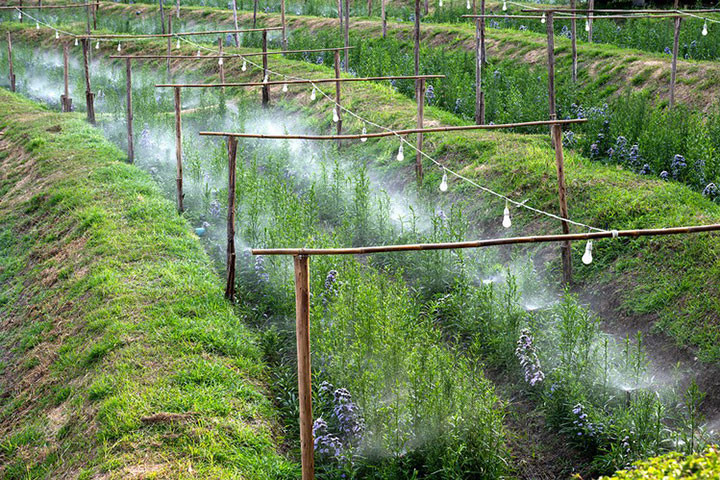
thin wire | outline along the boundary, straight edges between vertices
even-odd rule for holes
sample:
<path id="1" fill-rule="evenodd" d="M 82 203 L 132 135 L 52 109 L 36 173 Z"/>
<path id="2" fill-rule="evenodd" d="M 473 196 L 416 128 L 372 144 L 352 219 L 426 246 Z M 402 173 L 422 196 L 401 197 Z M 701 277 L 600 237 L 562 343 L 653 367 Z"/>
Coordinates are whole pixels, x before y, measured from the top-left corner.
<path id="1" fill-rule="evenodd" d="M 361 116 L 339 104 L 330 96 L 323 91 L 310 79 L 303 78 L 285 74 L 267 69 L 268 74 L 280 76 L 286 79 L 304 80 L 309 82 L 323 96 L 335 105 L 335 108 L 339 108 L 353 117 L 365 123 L 380 129 L 394 134 L 403 143 L 407 145 L 413 150 L 439 167 L 458 178 L 467 182 L 484 192 L 505 200 L 516 207 L 521 207 L 533 212 L 541 214 L 557 220 L 564 221 L 573 225 L 584 228 L 601 232 L 606 232 L 607 230 L 601 229 L 526 205 L 526 201 L 520 202 L 477 183 L 471 179 L 447 167 L 423 151 L 418 148 L 395 131 L 388 127 L 383 126 Z M 214 52 L 215 50 L 187 39 L 178 36 L 178 38 L 199 48 Z M 243 59 L 249 64 L 255 68 L 262 70 L 262 66 L 249 60 Z"/>
<path id="2" fill-rule="evenodd" d="M 346 113 L 362 122 L 393 134 L 403 143 L 445 171 L 487 193 L 502 199 L 518 208 L 522 207 L 530 211 L 583 228 L 603 232 L 607 231 L 551 213 L 527 205 L 526 201 L 520 202 L 484 186 L 465 176 L 445 166 L 425 152 L 419 149 L 391 128 L 383 126 L 361 116 L 339 104 L 309 79 L 285 74 L 267 69 L 268 76 L 272 74 L 287 79 L 291 79 L 309 81 L 313 88 L 332 103 Z M 16 7 L 19 12 L 59 33 L 74 37 L 80 36 L 57 28 L 35 17 L 25 14 L 20 8 Z M 214 52 L 214 49 L 195 42 L 183 36 L 172 34 L 176 39 L 190 44 L 200 49 Z M 240 55 L 244 61 L 248 63 L 254 68 L 263 70 L 262 66 Z"/>

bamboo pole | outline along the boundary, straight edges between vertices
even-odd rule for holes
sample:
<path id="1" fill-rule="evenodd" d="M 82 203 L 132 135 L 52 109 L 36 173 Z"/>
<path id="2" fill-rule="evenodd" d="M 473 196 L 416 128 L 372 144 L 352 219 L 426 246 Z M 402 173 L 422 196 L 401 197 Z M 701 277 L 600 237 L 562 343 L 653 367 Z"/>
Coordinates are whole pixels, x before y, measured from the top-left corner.
<path id="1" fill-rule="evenodd" d="M 555 118 L 556 108 L 555 83 L 555 67 L 554 44 L 553 12 L 547 12 L 546 24 L 547 44 L 548 72 L 548 87 L 549 109 L 550 118 Z"/>
<path id="2" fill-rule="evenodd" d="M 265 28 L 242 29 L 236 30 L 216 30 L 208 31 L 186 32 L 177 32 L 170 34 L 166 33 L 158 34 L 103 34 L 81 35 L 75 36 L 78 38 L 106 39 L 132 39 L 155 38 L 186 36 L 211 35 L 233 33 L 245 33 L 263 31 L 273 31 L 280 30 L 282 27 L 269 27 Z"/>
<path id="3" fill-rule="evenodd" d="M 592 43 L 593 29 L 593 18 L 594 4 L 594 0 L 588 0 L 588 14 L 587 21 L 588 25 L 587 29 L 588 37 L 588 43 Z"/>
<path id="4" fill-rule="evenodd" d="M 339 23 L 340 35 L 344 37 L 344 21 L 343 4 L 343 0 L 337 0 L 338 7 L 337 7 Z"/>
<path id="5" fill-rule="evenodd" d="M 670 93 L 670 103 L 669 101 L 670 108 L 673 108 L 675 104 L 675 92 L 677 69 L 677 64 L 679 49 L 679 38 L 682 18 L 677 17 L 674 21 L 674 30 L 673 53 L 671 68 Z M 676 7 L 679 0 L 675 0 Z"/>
<path id="6" fill-rule="evenodd" d="M 89 35 L 91 32 L 91 16 L 90 7 L 88 4 L 85 8 L 86 14 L 86 33 Z"/>
<path id="7" fill-rule="evenodd" d="M 542 126 L 563 125 L 583 123 L 588 119 L 578 119 L 556 120 L 549 120 L 513 123 L 509 124 L 475 125 L 432 127 L 421 129 L 408 129 L 373 133 L 336 135 L 275 134 L 238 133 L 202 131 L 198 135 L 209 136 L 232 136 L 240 138 L 271 139 L 328 140 L 335 140 L 340 139 L 345 140 L 354 139 L 369 138 L 394 137 L 420 133 L 427 134 L 427 133 L 450 132 L 473 130 L 491 130 L 498 129 L 519 128 L 535 126 Z"/>
<path id="8" fill-rule="evenodd" d="M 344 13 L 345 18 L 344 25 L 344 46 L 347 47 L 349 46 L 349 31 L 350 17 L 349 13 L 350 7 L 350 0 L 345 0 Z M 346 49 L 344 52 L 344 69 L 345 73 L 349 73 L 349 50 Z"/>
<path id="9" fill-rule="evenodd" d="M 420 130 L 417 134 L 416 143 L 416 162 L 415 166 L 416 180 L 419 185 L 421 185 L 424 177 L 422 161 L 423 138 L 424 120 L 424 108 L 425 86 L 425 79 L 420 79 L 416 80 L 417 123 L 417 129 Z"/>
<path id="10" fill-rule="evenodd" d="M 237 31 L 239 29 L 238 24 L 237 2 L 237 1 L 238 0 L 233 0 L 233 15 L 234 25 L 236 32 L 235 32 L 234 36 L 235 40 L 235 46 L 238 47 L 240 46 L 240 41 L 239 34 Z"/>
<path id="11" fill-rule="evenodd" d="M 341 93 L 340 70 L 340 54 L 339 50 L 335 51 L 334 58 L 334 66 L 336 79 L 335 86 L 336 93 L 335 98 L 336 104 L 335 108 L 338 119 L 337 124 L 337 135 L 341 135 L 342 131 L 342 112 L 340 107 L 341 103 Z M 342 145 L 342 141 L 338 139 L 337 144 L 339 149 Z"/>
<path id="12" fill-rule="evenodd" d="M 269 74 L 268 72 L 267 39 L 267 32 L 263 30 L 262 37 L 262 49 L 263 81 L 265 84 L 262 88 L 262 103 L 263 107 L 269 107 L 269 96 L 270 92 L 268 82 L 267 82 Z"/>
<path id="13" fill-rule="evenodd" d="M 548 8 L 544 8 L 522 9 L 521 12 L 545 12 L 552 11 L 558 13 L 583 13 L 587 14 L 598 13 L 622 13 L 645 14 L 662 13 L 676 15 L 679 13 L 705 13 L 720 12 L 720 8 L 700 9 L 680 9 L 676 8 L 670 9 L 594 9 L 588 1 L 588 9 Z"/>
<path id="14" fill-rule="evenodd" d="M 22 12 L 23 4 L 23 0 L 19 0 L 19 5 L 21 10 L 19 16 L 19 22 L 22 23 L 24 19 L 23 18 L 24 16 Z"/>
<path id="15" fill-rule="evenodd" d="M 95 3 L 92 8 L 93 24 L 93 30 L 97 30 L 97 13 L 99 8 L 99 4 Z"/>
<path id="16" fill-rule="evenodd" d="M 11 33 L 7 31 L 7 40 L 8 56 L 9 74 L 10 90 L 14 93 L 16 90 L 16 77 L 14 73 L 13 63 L 12 46 L 12 42 Z"/>
<path id="17" fill-rule="evenodd" d="M 387 34 L 387 29 L 386 8 L 386 3 L 385 5 L 386 0 L 380 0 L 381 6 L 381 10 L 382 32 L 382 38 L 386 38 Z"/>
<path id="18" fill-rule="evenodd" d="M 367 0 L 367 13 L 368 17 L 371 17 L 372 15 L 372 0 Z"/>
<path id="19" fill-rule="evenodd" d="M 254 0 L 253 7 L 253 28 L 256 28 L 257 20 L 258 0 Z"/>
<path id="20" fill-rule="evenodd" d="M 228 201 L 227 224 L 227 262 L 226 283 L 225 298 L 233 302 L 235 295 L 235 270 L 236 266 L 235 235 L 235 207 L 236 185 L 236 167 L 237 139 L 232 137 L 227 137 L 228 159 Z"/>
<path id="21" fill-rule="evenodd" d="M 482 78 L 482 69 L 484 61 L 483 54 L 482 36 L 483 27 L 479 24 L 485 20 L 483 19 L 476 19 L 475 40 L 475 51 L 476 63 L 475 67 L 476 83 L 475 122 L 476 124 L 481 125 L 485 123 L 485 103 Z"/>
<path id="22" fill-rule="evenodd" d="M 163 0 L 159 0 L 159 4 L 160 10 L 159 8 L 161 19 L 161 30 L 164 35 L 166 33 L 165 28 L 165 22 L 164 9 Z"/>
<path id="23" fill-rule="evenodd" d="M 415 0 L 415 8 L 414 29 L 413 33 L 414 47 L 414 71 L 415 75 L 419 75 L 420 67 L 420 4 L 420 0 Z"/>
<path id="24" fill-rule="evenodd" d="M 87 119 L 89 123 L 95 125 L 96 121 L 94 107 L 94 94 L 92 91 L 91 86 L 89 65 L 90 39 L 82 39 L 82 40 L 84 71 L 86 90 L 86 101 Z"/>
<path id="25" fill-rule="evenodd" d="M 63 44 L 63 70 L 64 88 L 64 92 L 61 96 L 61 104 L 63 112 L 71 112 L 72 108 L 72 101 L 69 94 L 69 47 L 67 44 Z"/>
<path id="26" fill-rule="evenodd" d="M 411 75 L 409 76 L 392 76 L 370 77 L 347 77 L 339 78 L 335 77 L 315 79 L 282 80 L 263 82 L 232 82 L 209 84 L 156 84 L 155 87 L 172 87 L 179 86 L 185 88 L 208 88 L 231 87 L 249 87 L 258 86 L 291 85 L 344 82 L 358 82 L 375 81 L 398 80 L 436 79 L 446 77 L 443 75 Z M 124 57 L 127 58 L 137 58 L 135 57 Z"/>
<path id="27" fill-rule="evenodd" d="M 541 243 L 552 243 L 574 241 L 593 240 L 607 238 L 636 238 L 640 237 L 703 233 L 720 231 L 720 224 L 652 229 L 614 230 L 583 233 L 517 237 L 490 239 L 458 242 L 375 246 L 344 248 L 285 248 L 251 249 L 252 255 L 305 255 L 309 256 L 318 255 L 360 255 L 396 252 L 441 250 L 476 248 L 485 248 L 495 246 Z"/>
<path id="28" fill-rule="evenodd" d="M 559 19 L 564 20 L 580 19 L 583 20 L 591 17 L 595 19 L 640 19 L 653 18 L 657 19 L 666 18 L 675 18 L 682 17 L 682 14 L 648 14 L 647 15 L 611 14 L 599 16 L 590 14 L 586 15 L 571 15 L 558 17 Z M 494 18 L 507 20 L 514 19 L 542 19 L 543 15 L 511 15 L 487 14 L 485 15 L 462 15 L 461 18 L 487 18 L 494 19 Z"/>
<path id="29" fill-rule="evenodd" d="M 176 0 L 176 13 L 177 19 L 180 19 L 180 9 L 181 5 L 180 4 L 180 0 Z"/>
<path id="30" fill-rule="evenodd" d="M 219 64 L 219 78 L 221 83 L 225 83 L 225 81 L 224 62 L 218 62 Z M 218 40 L 219 56 L 218 58 L 223 59 L 223 51 L 224 45 L 223 38 L 219 36 Z"/>
<path id="31" fill-rule="evenodd" d="M 572 61 L 572 69 L 571 74 L 572 82 L 575 83 L 577 82 L 578 57 L 577 48 L 577 20 L 573 17 L 571 20 L 571 39 Z M 572 9 L 575 9 L 576 0 L 570 0 L 570 5 Z"/>
<path id="32" fill-rule="evenodd" d="M 126 61 L 126 91 L 127 125 L 128 147 L 128 159 L 130 164 L 134 163 L 134 151 L 133 128 L 133 119 L 132 96 L 132 80 L 131 59 L 127 58 Z"/>
<path id="33" fill-rule="evenodd" d="M 315 479 L 314 470 L 314 446 L 312 430 L 312 405 L 310 344 L 309 325 L 310 303 L 309 266 L 309 257 L 302 255 L 294 256 L 296 303 L 296 333 L 298 368 L 298 390 L 300 417 L 300 437 L 302 480 L 311 480 Z"/>
<path id="34" fill-rule="evenodd" d="M 271 55 L 282 55 L 300 53 L 326 52 L 343 50 L 345 47 L 338 47 L 336 48 L 325 48 L 302 50 L 267 51 L 267 53 L 257 52 L 242 54 L 229 54 L 207 55 L 198 56 L 196 55 L 147 55 L 143 54 L 133 55 L 110 55 L 109 59 L 122 59 L 126 58 L 139 59 L 164 59 L 168 58 L 175 59 L 188 59 L 197 60 L 226 58 L 241 58 L 254 56 Z M 350 45 L 349 49 L 356 48 Z"/>
<path id="35" fill-rule="evenodd" d="M 84 8 L 87 6 L 99 6 L 99 3 L 88 3 L 65 5 L 41 5 L 43 4 L 23 6 L 21 0 L 18 6 L 6 5 L 0 6 L 0 10 L 27 10 L 31 9 L 36 10 L 61 9 L 70 8 Z"/>
<path id="36" fill-rule="evenodd" d="M 282 28 L 281 43 L 282 50 L 287 50 L 287 36 L 286 15 L 286 11 L 285 0 L 281 0 L 280 6 L 281 10 L 281 24 Z"/>
<path id="37" fill-rule="evenodd" d="M 554 145 L 558 183 L 558 196 L 560 211 L 560 216 L 564 219 L 569 219 L 567 200 L 567 193 L 564 169 L 564 155 L 562 141 L 562 127 L 558 124 L 552 126 L 552 137 Z M 569 286 L 572 282 L 572 267 L 571 246 L 570 241 L 564 241 L 561 247 L 561 253 L 563 273 L 563 283 Z M 569 223 L 565 220 L 561 222 L 563 234 L 569 234 Z"/>
<path id="38" fill-rule="evenodd" d="M 424 15 L 428 15 L 429 13 L 429 0 L 424 0 L 424 4 L 423 13 Z"/>
<path id="39" fill-rule="evenodd" d="M 184 209 L 183 203 L 184 199 L 183 186 L 183 171 L 182 148 L 182 143 L 181 96 L 181 89 L 177 86 L 174 90 L 175 122 L 176 157 L 176 176 L 177 198 L 177 204 L 178 212 L 182 213 Z"/>
<path id="40" fill-rule="evenodd" d="M 173 40 L 172 36 L 168 36 L 167 39 L 167 55 L 168 57 L 166 62 L 167 72 L 167 77 L 170 81 L 171 77 L 171 63 L 170 56 L 172 52 L 172 40 Z M 167 28 L 167 34 L 172 35 L 172 15 L 168 15 Z"/>
<path id="41" fill-rule="evenodd" d="M 487 54 L 485 38 L 486 38 L 486 31 L 485 18 L 481 18 L 480 32 L 481 46 L 482 52 L 483 66 L 487 64 Z M 481 0 L 481 15 L 486 15 L 486 0 Z"/>

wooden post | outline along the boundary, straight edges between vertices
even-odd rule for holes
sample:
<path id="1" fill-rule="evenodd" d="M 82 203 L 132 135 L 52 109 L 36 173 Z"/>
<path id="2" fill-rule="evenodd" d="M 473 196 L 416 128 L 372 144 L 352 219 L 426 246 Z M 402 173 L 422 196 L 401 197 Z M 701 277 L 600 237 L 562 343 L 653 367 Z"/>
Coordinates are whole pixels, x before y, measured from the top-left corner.
<path id="1" fill-rule="evenodd" d="M 335 83 L 336 87 L 336 98 L 335 96 L 336 106 L 335 106 L 337 113 L 338 117 L 337 128 L 337 134 L 340 135 L 342 130 L 342 115 L 340 107 L 341 103 L 341 82 L 338 81 Z M 334 62 L 335 74 L 336 78 L 340 79 L 340 52 L 336 50 L 334 53 Z M 338 148 L 342 147 L 341 146 L 341 140 L 338 140 L 337 143 Z"/>
<path id="2" fill-rule="evenodd" d="M 287 36 L 286 21 L 285 0 L 281 0 L 280 4 L 281 12 L 281 23 L 282 31 L 281 44 L 282 50 L 287 50 Z"/>
<path id="3" fill-rule="evenodd" d="M 344 13 L 345 18 L 344 25 L 344 48 L 345 46 L 344 55 L 344 70 L 347 74 L 349 71 L 349 28 L 350 18 L 349 14 L 350 6 L 350 0 L 345 0 Z"/>
<path id="4" fill-rule="evenodd" d="M 558 177 L 558 191 L 560 207 L 560 215 L 567 220 L 568 213 L 564 172 L 564 158 L 562 142 L 562 129 L 560 125 L 553 125 L 551 128 L 551 141 L 555 150 L 556 166 Z M 549 112 L 551 121 L 556 119 L 555 74 L 553 12 L 546 12 L 548 67 Z M 572 271 L 570 242 L 565 242 L 561 248 L 563 271 L 563 283 L 570 285 L 572 279 Z M 562 224 L 563 233 L 569 233 L 569 223 L 563 219 Z"/>
<path id="5" fill-rule="evenodd" d="M 173 39 L 170 35 L 167 39 L 167 53 L 168 57 L 172 54 L 172 41 Z M 167 58 L 166 66 L 167 70 L 167 77 L 169 81 L 171 78 L 171 59 Z M 168 34 L 172 34 L 172 15 L 168 15 L 167 26 L 167 30 Z"/>
<path id="6" fill-rule="evenodd" d="M 382 38 L 386 38 L 387 32 L 386 8 L 385 4 L 386 0 L 380 0 L 381 4 L 381 10 L 382 32 Z"/>
<path id="7" fill-rule="evenodd" d="M 62 112 L 71 112 L 72 106 L 72 101 L 69 95 L 69 47 L 66 43 L 63 46 L 63 62 L 64 70 L 63 74 L 64 82 L 64 93 L 61 97 L 61 102 Z"/>
<path id="8" fill-rule="evenodd" d="M 420 47 L 420 16 L 421 12 L 420 7 L 420 0 L 415 0 L 415 8 L 414 31 L 413 35 L 414 41 L 414 69 L 415 75 L 419 75 L 419 69 Z"/>
<path id="9" fill-rule="evenodd" d="M 93 30 L 97 30 L 97 12 L 99 8 L 99 4 L 95 3 L 97 4 L 93 4 L 92 10 L 93 22 Z"/>
<path id="10" fill-rule="evenodd" d="M 553 125 L 552 130 L 552 141 L 554 146 L 557 172 L 558 178 L 558 194 L 560 210 L 560 215 L 565 219 L 569 218 L 567 203 L 564 167 L 564 157 L 562 141 L 562 129 L 561 125 Z M 570 285 L 572 281 L 572 267 L 571 246 L 569 241 L 564 241 L 561 246 L 561 250 L 563 273 L 563 284 Z M 564 234 L 569 234 L 569 224 L 566 220 L 562 220 L 562 230 Z M 555 114 L 550 117 L 555 120 Z"/>
<path id="11" fill-rule="evenodd" d="M 262 30 L 262 48 L 263 56 L 262 54 L 263 72 L 263 83 L 268 77 L 268 67 L 267 44 L 267 30 Z M 262 88 L 262 103 L 263 107 L 267 107 L 269 104 L 269 91 L 270 89 L 268 85 L 264 85 Z"/>
<path id="12" fill-rule="evenodd" d="M 256 28 L 257 15 L 258 5 L 258 0 L 254 0 L 253 9 L 253 24 L 252 29 Z"/>
<path id="13" fill-rule="evenodd" d="M 131 77 L 132 73 L 131 68 L 131 58 L 126 58 L 126 95 L 127 117 L 128 152 L 128 159 L 130 164 L 134 163 L 134 152 L 133 129 L 133 120 L 132 97 L 132 82 Z"/>
<path id="14" fill-rule="evenodd" d="M 86 12 L 86 34 L 90 35 L 91 31 L 91 7 L 87 4 L 85 8 Z"/>
<path id="15" fill-rule="evenodd" d="M 237 5 L 237 0 L 233 0 L 233 14 L 234 24 L 235 30 L 239 30 L 238 22 Z M 235 46 L 238 47 L 240 46 L 240 40 L 239 33 L 235 32 L 234 36 L 235 38 Z M 284 25 L 284 20 L 283 23 Z"/>
<path id="16" fill-rule="evenodd" d="M 480 39 L 482 58 L 483 65 L 487 65 L 487 57 L 486 44 L 485 39 L 486 35 L 485 26 L 486 28 L 485 18 L 480 18 Z M 480 14 L 485 16 L 486 12 L 486 5 L 485 0 L 481 0 L 481 9 Z"/>
<path id="17" fill-rule="evenodd" d="M 372 16 L 372 0 L 367 0 L 367 13 L 368 17 Z M 426 1 L 427 3 L 427 0 Z"/>
<path id="18" fill-rule="evenodd" d="M 164 9 L 163 0 L 159 0 L 160 11 L 161 21 L 161 30 L 162 34 L 166 34 L 165 27 L 165 22 Z"/>
<path id="19" fill-rule="evenodd" d="M 94 125 L 96 122 L 94 108 L 94 94 L 91 89 L 89 66 L 90 39 L 82 39 L 84 65 L 84 69 L 86 89 L 86 102 L 87 118 L 88 122 Z"/>
<path id="20" fill-rule="evenodd" d="M 177 197 L 177 204 L 178 212 L 182 213 L 184 211 L 183 202 L 184 198 L 183 187 L 183 173 L 182 150 L 182 132 L 181 109 L 181 87 L 174 87 L 175 122 L 176 156 L 176 163 L 177 171 L 176 175 Z"/>
<path id="21" fill-rule="evenodd" d="M 180 0 L 176 0 L 176 13 L 177 19 L 180 19 L 180 9 L 181 5 Z"/>
<path id="22" fill-rule="evenodd" d="M 588 43 L 592 43 L 593 23 L 593 13 L 592 13 L 594 9 L 594 0 L 588 0 L 588 11 L 589 9 L 587 23 L 588 21 Z"/>
<path id="23" fill-rule="evenodd" d="M 339 24 L 341 36 L 344 35 L 344 20 L 343 5 L 343 1 L 345 0 L 337 0 L 338 6 L 338 12 Z"/>
<path id="24" fill-rule="evenodd" d="M 16 90 L 16 78 L 14 73 L 12 51 L 12 42 L 11 33 L 7 32 L 8 56 L 9 74 L 10 90 L 14 93 Z"/>
<path id="25" fill-rule="evenodd" d="M 228 135 L 227 139 L 228 157 L 228 201 L 227 224 L 227 266 L 225 298 L 233 302 L 235 294 L 235 279 L 236 257 L 234 237 L 235 237 L 235 215 L 236 175 L 237 138 Z"/>
<path id="26" fill-rule="evenodd" d="M 425 86 L 425 79 L 423 78 L 417 80 L 416 86 L 417 106 L 417 128 L 420 129 L 424 128 L 424 108 Z M 423 133 L 418 133 L 416 143 L 417 152 L 416 153 L 416 165 L 415 169 L 416 173 L 416 180 L 418 184 L 422 184 L 424 174 L 423 171 L 422 159 L 423 137 Z"/>
<path id="27" fill-rule="evenodd" d="M 428 15 L 429 11 L 429 0 L 424 0 L 424 4 L 423 13 L 424 15 Z"/>
<path id="28" fill-rule="evenodd" d="M 300 436 L 302 475 L 302 480 L 311 480 L 315 479 L 314 468 L 314 444 L 312 430 L 312 406 L 311 373 L 310 340 L 309 332 L 310 296 L 309 273 L 309 256 L 298 255 L 294 257 L 296 301 L 296 333 L 298 368 L 298 389 L 300 416 Z"/>
<path id="29" fill-rule="evenodd" d="M 573 84 L 577 82 L 577 71 L 578 67 L 577 63 L 578 59 L 577 50 L 577 28 L 575 15 L 573 12 L 573 16 L 571 20 L 571 39 L 572 61 L 572 70 L 571 75 Z M 576 5 L 576 0 L 570 0 L 570 8 L 575 11 Z"/>
<path id="30" fill-rule="evenodd" d="M 23 0 L 19 0 L 19 7 L 21 11 L 20 10 L 19 18 L 19 22 L 22 23 L 23 23 L 24 17 L 23 12 L 22 14 Z"/>
<path id="31" fill-rule="evenodd" d="M 480 33 L 484 30 L 480 22 L 484 22 L 484 19 L 476 19 L 475 39 L 476 41 L 475 45 L 476 69 L 476 92 L 475 115 L 475 123 L 482 126 L 485 122 L 485 104 L 482 80 L 482 69 L 484 61 L 483 54 L 483 47 L 482 40 L 484 36 Z"/>
<path id="32" fill-rule="evenodd" d="M 674 32 L 673 55 L 671 67 L 670 96 L 670 103 L 669 101 L 670 108 L 673 108 L 675 104 L 675 91 L 677 68 L 677 63 L 679 47 L 679 38 L 681 23 L 681 19 L 678 15 L 678 17 L 674 19 Z M 677 7 L 677 0 L 675 3 Z"/>
<path id="33" fill-rule="evenodd" d="M 548 61 L 548 81 L 549 103 L 549 110 L 550 118 L 554 118 L 556 111 L 555 82 L 555 75 L 554 40 L 553 17 L 553 11 L 546 12 L 547 53 Z"/>
<path id="34" fill-rule="evenodd" d="M 220 81 L 221 83 L 225 83 L 224 61 L 221 61 L 224 59 L 219 59 L 218 64 L 219 62 L 219 75 Z M 222 37 L 219 37 L 218 42 L 219 51 L 219 55 L 223 55 L 224 42 Z"/>

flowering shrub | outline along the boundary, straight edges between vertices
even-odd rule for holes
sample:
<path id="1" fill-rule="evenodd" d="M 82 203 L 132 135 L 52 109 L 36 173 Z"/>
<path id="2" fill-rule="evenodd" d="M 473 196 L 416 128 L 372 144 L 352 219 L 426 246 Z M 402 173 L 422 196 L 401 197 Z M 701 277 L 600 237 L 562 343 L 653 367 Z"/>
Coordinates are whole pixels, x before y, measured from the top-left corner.
<path id="1" fill-rule="evenodd" d="M 338 463 L 347 464 L 352 462 L 353 450 L 359 446 L 364 432 L 364 420 L 356 403 L 353 402 L 350 392 L 344 388 L 334 389 L 333 385 L 324 380 L 319 387 L 320 401 L 332 405 L 332 412 L 329 418 L 329 423 L 320 416 L 315 420 L 313 426 L 314 447 L 317 454 L 332 463 Z"/>
<path id="2" fill-rule="evenodd" d="M 525 380 L 531 387 L 543 382 L 545 376 L 542 370 L 537 354 L 533 345 L 533 340 L 529 330 L 525 329 L 521 333 L 517 343 L 515 354 L 524 370 Z"/>

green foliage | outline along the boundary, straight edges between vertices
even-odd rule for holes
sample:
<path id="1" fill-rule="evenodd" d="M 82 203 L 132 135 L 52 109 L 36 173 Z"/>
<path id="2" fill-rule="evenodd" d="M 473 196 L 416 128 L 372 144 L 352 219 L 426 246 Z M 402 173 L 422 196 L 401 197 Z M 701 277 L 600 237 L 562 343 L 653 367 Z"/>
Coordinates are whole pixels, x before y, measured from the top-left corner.
<path id="1" fill-rule="evenodd" d="M 618 472 L 610 477 L 601 477 L 601 480 L 633 480 L 652 479 L 685 480 L 706 480 L 715 479 L 720 476 L 720 453 L 716 447 L 710 447 L 703 453 L 685 456 L 676 452 L 634 463 L 632 468 Z"/>

